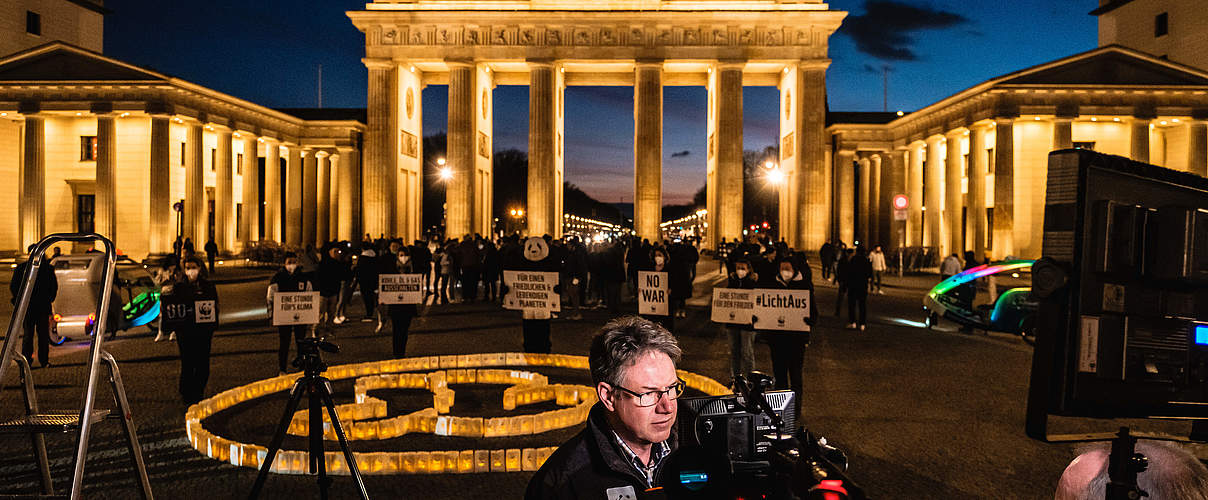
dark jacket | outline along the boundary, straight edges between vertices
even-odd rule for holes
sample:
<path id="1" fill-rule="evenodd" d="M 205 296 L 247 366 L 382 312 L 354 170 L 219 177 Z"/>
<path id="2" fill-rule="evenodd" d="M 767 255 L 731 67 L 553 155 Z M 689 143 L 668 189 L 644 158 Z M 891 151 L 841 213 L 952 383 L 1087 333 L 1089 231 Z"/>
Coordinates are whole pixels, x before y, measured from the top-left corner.
<path id="1" fill-rule="evenodd" d="M 867 257 L 861 253 L 855 253 L 847 262 L 843 273 L 840 277 L 847 289 L 849 293 L 859 296 L 867 293 L 868 284 L 873 274 L 871 263 Z"/>
<path id="2" fill-rule="evenodd" d="M 647 491 L 645 480 L 635 468 L 626 461 L 605 419 L 604 410 L 601 403 L 596 403 L 591 410 L 584 430 L 560 446 L 546 461 L 529 482 L 525 496 L 526 500 L 562 499 L 603 500 L 607 498 L 606 489 L 632 487 L 638 499 L 664 498 L 662 489 Z M 664 485 L 667 468 L 665 460 L 656 474 L 655 485 Z M 677 442 L 674 431 L 668 441 L 674 451 Z"/>
<path id="3" fill-rule="evenodd" d="M 294 292 L 312 290 L 314 289 L 308 274 L 302 272 L 300 266 L 295 272 L 290 273 L 284 269 L 279 270 L 270 280 L 270 289 L 273 285 L 277 285 L 274 290 L 278 292 Z"/>
<path id="4" fill-rule="evenodd" d="M 47 316 L 51 314 L 53 303 L 57 296 L 58 286 L 53 266 L 49 259 L 44 259 L 43 263 L 39 268 L 34 284 L 34 289 L 27 310 L 27 315 L 36 315 Z M 12 300 L 15 305 L 20 293 L 26 271 L 29 263 L 25 261 L 18 265 L 13 272 L 10 288 L 12 295 Z"/>
<path id="5" fill-rule="evenodd" d="M 351 276 L 351 271 L 348 263 L 331 257 L 325 254 L 320 262 L 317 274 L 318 287 L 321 296 L 326 297 L 336 296 L 339 293 L 342 281 L 348 280 Z"/>

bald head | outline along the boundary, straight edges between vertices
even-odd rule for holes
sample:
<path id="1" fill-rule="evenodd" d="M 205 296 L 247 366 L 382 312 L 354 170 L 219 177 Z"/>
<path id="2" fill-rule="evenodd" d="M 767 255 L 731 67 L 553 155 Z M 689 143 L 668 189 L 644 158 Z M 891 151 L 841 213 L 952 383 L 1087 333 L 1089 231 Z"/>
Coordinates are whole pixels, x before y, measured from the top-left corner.
<path id="1" fill-rule="evenodd" d="M 1193 455 L 1178 445 L 1163 441 L 1139 440 L 1134 450 L 1148 458 L 1148 469 L 1138 475 L 1137 482 L 1140 489 L 1149 493 L 1148 500 L 1208 500 L 1208 469 Z M 1100 500 L 1104 498 L 1109 480 L 1108 466 L 1110 454 L 1110 444 L 1101 443 L 1087 448 L 1067 466 L 1058 483 L 1055 500 Z"/>

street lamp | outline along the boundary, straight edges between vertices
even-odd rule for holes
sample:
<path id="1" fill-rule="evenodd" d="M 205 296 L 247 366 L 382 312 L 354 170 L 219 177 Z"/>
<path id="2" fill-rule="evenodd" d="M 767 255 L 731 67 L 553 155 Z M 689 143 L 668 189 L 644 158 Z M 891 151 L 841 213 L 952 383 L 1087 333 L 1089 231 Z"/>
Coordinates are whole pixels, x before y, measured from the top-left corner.
<path id="1" fill-rule="evenodd" d="M 437 165 L 438 165 L 442 166 L 446 164 L 446 162 L 445 158 L 441 157 L 438 157 L 436 160 Z"/>

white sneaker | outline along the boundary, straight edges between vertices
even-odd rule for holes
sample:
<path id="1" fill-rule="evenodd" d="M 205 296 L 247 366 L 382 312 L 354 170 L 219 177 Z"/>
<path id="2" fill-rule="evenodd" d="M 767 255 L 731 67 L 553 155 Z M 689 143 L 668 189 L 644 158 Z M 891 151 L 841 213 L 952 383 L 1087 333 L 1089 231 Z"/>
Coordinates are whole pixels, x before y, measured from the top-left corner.
<path id="1" fill-rule="evenodd" d="M 860 326 L 859 324 L 859 330 L 861 331 L 865 331 L 866 329 L 866 325 L 861 324 Z"/>
<path id="2" fill-rule="evenodd" d="M 341 316 L 338 316 L 333 319 L 333 323 L 337 325 L 339 325 L 345 322 L 345 317 Z"/>
<path id="3" fill-rule="evenodd" d="M 159 331 L 154 339 L 154 342 L 160 342 L 162 341 L 166 338 L 161 330 L 160 333 Z"/>
<path id="4" fill-rule="evenodd" d="M 855 324 L 857 323 L 850 323 L 845 327 L 848 329 L 855 329 L 857 325 Z"/>
<path id="5" fill-rule="evenodd" d="M 171 341 L 175 342 L 177 340 L 176 337 L 176 333 L 174 332 L 173 331 L 170 335 L 168 340 Z"/>

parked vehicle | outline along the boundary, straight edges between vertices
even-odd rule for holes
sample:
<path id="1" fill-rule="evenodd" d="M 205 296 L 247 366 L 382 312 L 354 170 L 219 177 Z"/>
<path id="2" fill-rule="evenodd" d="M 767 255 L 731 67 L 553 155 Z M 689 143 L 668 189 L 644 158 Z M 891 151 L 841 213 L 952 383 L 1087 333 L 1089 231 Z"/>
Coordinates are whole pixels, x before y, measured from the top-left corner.
<path id="1" fill-rule="evenodd" d="M 54 312 L 51 325 L 51 339 L 57 346 L 70 339 L 92 334 L 98 315 L 95 307 L 100 292 L 104 253 L 85 253 L 60 255 L 52 260 L 59 286 L 58 293 L 53 306 Z M 143 264 L 128 259 L 117 263 L 114 287 L 107 331 L 114 335 L 121 331 L 129 330 L 155 321 L 159 315 L 159 290 Z"/>
<path id="2" fill-rule="evenodd" d="M 974 267 L 945 279 L 930 290 L 923 299 L 927 328 L 935 326 L 941 317 L 964 327 L 1022 335 L 1027 342 L 1034 338 L 1035 316 L 1039 303 L 1031 298 L 1030 273 L 1034 260 L 1008 260 Z M 979 300 L 979 281 L 986 289 L 984 300 Z"/>

